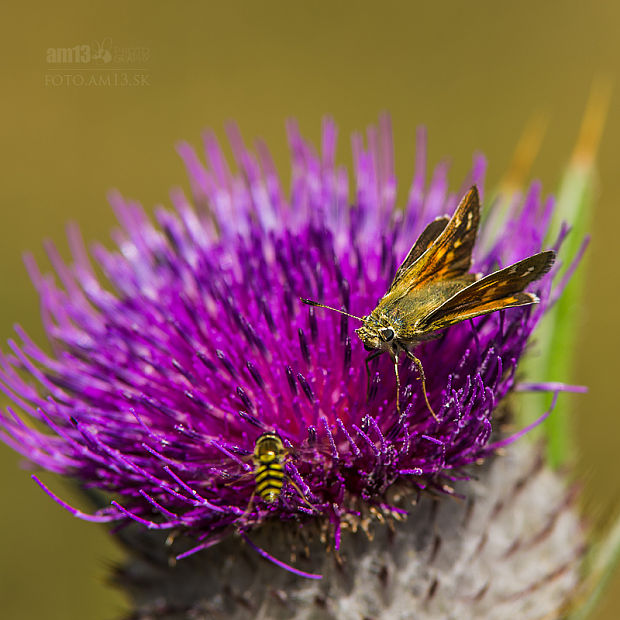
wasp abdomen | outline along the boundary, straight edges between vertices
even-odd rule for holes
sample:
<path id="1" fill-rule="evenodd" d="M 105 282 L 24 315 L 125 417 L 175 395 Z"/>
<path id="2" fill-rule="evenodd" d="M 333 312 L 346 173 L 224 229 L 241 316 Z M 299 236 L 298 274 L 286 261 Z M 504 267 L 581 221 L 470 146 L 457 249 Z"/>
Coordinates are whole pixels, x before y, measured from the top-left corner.
<path id="1" fill-rule="evenodd" d="M 254 474 L 256 483 L 256 492 L 266 503 L 272 503 L 277 500 L 281 492 L 283 486 L 285 474 L 282 461 L 286 453 L 284 446 L 280 437 L 275 432 L 265 432 L 256 441 L 253 459 L 255 466 Z"/>
<path id="2" fill-rule="evenodd" d="M 280 494 L 283 484 L 284 472 L 280 463 L 272 463 L 267 465 L 263 465 L 258 468 L 255 476 L 257 485 L 256 490 L 259 496 L 265 501 L 269 503 L 276 501 Z"/>

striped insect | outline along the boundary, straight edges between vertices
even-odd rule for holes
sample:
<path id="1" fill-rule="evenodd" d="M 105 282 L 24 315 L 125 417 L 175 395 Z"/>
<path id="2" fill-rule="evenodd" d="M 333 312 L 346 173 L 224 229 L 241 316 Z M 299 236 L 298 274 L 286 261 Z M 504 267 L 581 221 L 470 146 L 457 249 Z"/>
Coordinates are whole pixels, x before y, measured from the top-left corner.
<path id="1" fill-rule="evenodd" d="M 273 504 L 279 497 L 283 486 L 285 475 L 283 464 L 286 453 L 282 440 L 277 433 L 269 431 L 259 436 L 255 444 L 253 458 L 255 468 L 253 472 L 256 484 L 255 493 L 261 497 L 266 503 Z"/>
<path id="2" fill-rule="evenodd" d="M 248 515 L 252 510 L 255 496 L 258 495 L 265 503 L 273 505 L 277 502 L 281 494 L 285 481 L 292 486 L 306 505 L 314 511 L 314 507 L 308 501 L 300 488 L 284 470 L 284 461 L 288 453 L 280 436 L 275 431 L 265 431 L 256 440 L 252 457 L 254 468 L 252 472 L 255 482 L 255 487 L 243 516 Z"/>

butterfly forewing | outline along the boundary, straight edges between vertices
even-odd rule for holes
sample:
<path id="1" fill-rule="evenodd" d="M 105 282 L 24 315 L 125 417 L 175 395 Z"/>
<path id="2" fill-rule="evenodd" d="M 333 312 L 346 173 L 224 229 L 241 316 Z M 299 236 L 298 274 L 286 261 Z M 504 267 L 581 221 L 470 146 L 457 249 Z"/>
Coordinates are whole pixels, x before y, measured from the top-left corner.
<path id="1" fill-rule="evenodd" d="M 416 330 L 424 333 L 437 330 L 471 318 L 506 308 L 531 304 L 539 301 L 535 295 L 522 291 L 526 286 L 548 272 L 554 261 L 556 254 L 552 251 L 545 251 L 527 258 L 501 270 L 495 272 L 477 281 L 462 289 L 425 317 L 416 325 Z"/>
<path id="2" fill-rule="evenodd" d="M 410 260 L 410 255 L 414 254 L 417 246 L 419 251 L 423 246 L 419 239 L 398 271 L 387 294 L 406 295 L 408 291 L 419 288 L 433 281 L 457 278 L 467 273 L 471 265 L 471 257 L 477 233 L 480 217 L 479 195 L 476 187 L 472 187 L 460 202 L 453 216 L 434 240 L 416 260 Z M 426 228 L 421 236 L 437 234 L 444 218 L 440 218 Z"/>
<path id="3" fill-rule="evenodd" d="M 409 269 L 415 262 L 428 248 L 437 238 L 443 231 L 446 227 L 450 219 L 446 216 L 442 216 L 429 223 L 420 236 L 398 269 L 388 290 L 392 290 L 407 273 Z"/>

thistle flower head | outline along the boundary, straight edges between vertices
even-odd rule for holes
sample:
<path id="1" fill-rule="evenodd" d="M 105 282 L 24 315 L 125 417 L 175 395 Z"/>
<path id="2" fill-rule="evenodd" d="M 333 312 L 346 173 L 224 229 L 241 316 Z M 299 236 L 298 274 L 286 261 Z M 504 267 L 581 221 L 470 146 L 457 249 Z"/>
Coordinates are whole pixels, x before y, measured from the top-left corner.
<path id="1" fill-rule="evenodd" d="M 213 135 L 205 137 L 206 166 L 186 143 L 179 150 L 189 172 L 192 200 L 179 191 L 172 193 L 173 209 L 157 208 L 154 224 L 139 205 L 114 194 L 111 201 L 122 227 L 114 233 L 115 251 L 95 245 L 91 254 L 106 278 L 99 278 L 75 228 L 69 234 L 73 260 L 67 265 L 48 247 L 57 278 L 41 275 L 30 258 L 27 265 L 41 298 L 42 316 L 54 351 L 48 355 L 18 327 L 19 343 L 9 341 L 10 353 L 1 358 L 0 383 L 19 410 L 48 426 L 45 432 L 30 425 L 10 406 L 1 417 L 1 439 L 43 469 L 77 478 L 85 487 L 109 493 L 112 502 L 91 516 L 66 505 L 77 516 L 98 521 L 139 522 L 148 528 L 181 529 L 206 545 L 233 529 L 244 530 L 272 516 L 285 521 L 317 517 L 338 532 L 341 523 L 366 509 L 391 510 L 390 488 L 447 489 L 451 481 L 467 476 L 466 467 L 492 452 L 493 412 L 515 383 L 515 372 L 532 330 L 551 301 L 551 272 L 530 288 L 542 300 L 536 307 L 514 308 L 461 323 L 415 349 L 426 373 L 428 397 L 438 420 L 428 413 L 414 364 L 401 364 L 401 400 L 398 414 L 393 366 L 387 354 L 371 362 L 369 388 L 363 347 L 350 317 L 301 304 L 300 298 L 311 298 L 361 317 L 369 314 L 385 291 L 398 265 L 429 220 L 453 212 L 464 189 L 475 183 L 482 191 L 485 161 L 478 155 L 461 191 L 448 192 L 447 165 L 439 165 L 426 182 L 425 132 L 419 131 L 413 184 L 398 208 L 389 121 L 385 118 L 366 137 L 353 136 L 353 181 L 350 187 L 347 170 L 335 164 L 336 130 L 331 120 L 324 122 L 320 154 L 289 124 L 292 165 L 291 193 L 285 191 L 264 145 L 248 151 L 234 128 L 229 135 L 238 170 L 232 173 Z M 540 251 L 553 207 L 535 184 L 523 198 L 515 199 L 504 226 L 499 228 L 493 208 L 486 213 L 475 250 L 473 270 L 486 273 Z M 253 455 L 258 437 L 272 431 L 282 439 L 284 484 L 277 497 L 251 499 L 257 487 Z"/>

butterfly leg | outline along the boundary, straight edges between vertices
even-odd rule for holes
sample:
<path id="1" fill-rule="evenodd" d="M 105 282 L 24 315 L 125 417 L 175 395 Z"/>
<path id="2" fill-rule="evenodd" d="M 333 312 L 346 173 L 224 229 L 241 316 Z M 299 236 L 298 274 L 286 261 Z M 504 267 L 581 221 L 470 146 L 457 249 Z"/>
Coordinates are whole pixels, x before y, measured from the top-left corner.
<path id="1" fill-rule="evenodd" d="M 422 386 L 422 390 L 425 401 L 428 409 L 435 420 L 439 422 L 438 418 L 431 406 L 429 402 L 427 393 L 426 388 L 426 380 L 425 375 L 421 361 L 409 351 L 406 349 L 406 354 L 409 359 L 413 361 L 417 368 L 420 375 Z"/>
<path id="2" fill-rule="evenodd" d="M 381 350 L 372 352 L 366 359 L 365 362 L 367 377 L 367 400 L 370 396 L 371 382 L 371 373 L 369 365 L 370 362 L 377 357 L 382 354 Z"/>
<path id="3" fill-rule="evenodd" d="M 397 353 L 393 358 L 394 364 L 394 368 L 396 380 L 396 407 L 398 415 L 401 413 L 400 408 L 400 380 L 398 367 L 399 361 L 399 356 Z"/>

